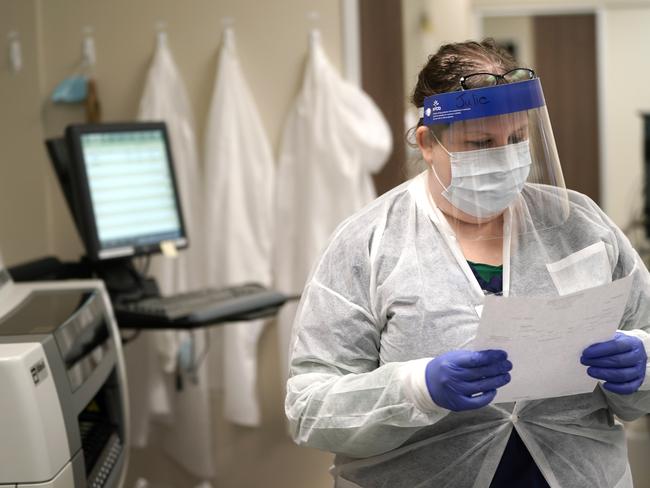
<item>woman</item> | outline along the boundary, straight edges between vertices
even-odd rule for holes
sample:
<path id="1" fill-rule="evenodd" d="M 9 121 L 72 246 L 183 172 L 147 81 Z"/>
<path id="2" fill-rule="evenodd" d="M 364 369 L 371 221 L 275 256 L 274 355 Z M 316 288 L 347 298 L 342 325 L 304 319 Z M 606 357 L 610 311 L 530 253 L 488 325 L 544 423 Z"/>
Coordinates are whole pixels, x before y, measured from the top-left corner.
<path id="1" fill-rule="evenodd" d="M 514 60 L 489 40 L 442 46 L 421 71 L 412 99 L 423 115 L 415 135 L 428 171 L 389 192 L 339 226 L 308 281 L 295 323 L 285 409 L 297 443 L 337 453 L 332 471 L 338 488 L 357 487 L 632 487 L 624 434 L 614 415 L 628 421 L 650 411 L 650 381 L 646 381 L 647 348 L 650 343 L 650 275 L 624 235 L 589 198 L 565 188 L 539 81 L 531 70 L 519 68 Z M 470 351 L 485 294 L 494 293 L 509 296 L 556 296 L 611 282 L 632 274 L 632 291 L 615 339 L 586 348 L 581 358 L 582 372 L 602 381 L 592 393 L 509 403 L 493 403 L 497 390 L 509 382 L 512 365 L 505 350 Z"/>

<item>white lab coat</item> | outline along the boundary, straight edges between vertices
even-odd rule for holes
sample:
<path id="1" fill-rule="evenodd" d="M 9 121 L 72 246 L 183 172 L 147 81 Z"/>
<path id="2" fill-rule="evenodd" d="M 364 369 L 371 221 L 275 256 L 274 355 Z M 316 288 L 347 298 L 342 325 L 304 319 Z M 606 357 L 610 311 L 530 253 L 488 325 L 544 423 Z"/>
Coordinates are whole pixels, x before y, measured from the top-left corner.
<path id="1" fill-rule="evenodd" d="M 162 445 L 169 454 L 196 476 L 207 478 L 215 476 L 208 382 L 205 364 L 196 373 L 196 384 L 185 378 L 181 392 L 176 389 L 177 358 L 180 344 L 193 339 L 199 356 L 205 345 L 203 332 L 165 331 L 145 333 L 134 343 L 125 348 L 132 408 L 134 445 L 141 447 L 147 444 L 150 422 L 154 418 L 165 421 L 168 425 Z M 204 286 L 203 263 L 204 248 L 200 231 L 201 190 L 193 117 L 188 95 L 164 36 L 159 36 L 158 43 L 147 77 L 138 113 L 138 120 L 165 121 L 168 129 L 181 204 L 190 247 L 174 259 L 157 256 L 152 259 L 151 270 L 163 294 L 171 294 L 198 288 Z"/>
<path id="2" fill-rule="evenodd" d="M 311 267 L 338 223 L 373 199 L 376 193 L 370 176 L 382 167 L 392 148 L 391 131 L 381 112 L 368 95 L 341 77 L 327 58 L 321 45 L 319 32 L 311 32 L 308 60 L 301 90 L 288 116 L 282 138 L 277 180 L 276 221 L 280 223 L 275 240 L 274 265 L 274 283 L 278 289 L 288 294 L 297 294 L 301 292 Z M 289 304 L 281 310 L 278 320 L 279 348 L 283 373 L 287 375 L 288 346 L 296 304 Z"/>
<path id="3" fill-rule="evenodd" d="M 206 256 L 207 284 L 218 287 L 248 282 L 258 282 L 267 286 L 271 285 L 271 268 L 273 217 L 274 163 L 271 149 L 251 93 L 245 80 L 237 57 L 233 31 L 229 27 L 224 33 L 206 129 L 205 142 L 205 171 L 206 247 L 209 251 Z M 211 342 L 217 343 L 218 333 L 223 331 L 223 365 L 215 364 L 211 371 L 217 372 L 223 369 L 224 415 L 228 420 L 242 425 L 255 426 L 260 424 L 260 410 L 256 393 L 257 343 L 265 324 L 264 319 L 223 325 L 221 331 L 211 331 Z"/>
<path id="4" fill-rule="evenodd" d="M 152 272 L 155 276 L 163 294 L 170 294 L 204 287 L 203 266 L 203 242 L 199 231 L 202 200 L 201 195 L 202 190 L 195 135 L 193 115 L 188 95 L 165 39 L 160 38 L 147 78 L 138 113 L 138 120 L 166 121 L 170 138 L 175 166 L 176 177 L 186 229 L 189 239 L 189 248 L 181 252 L 177 259 L 167 259 L 159 255 L 152 261 Z"/>

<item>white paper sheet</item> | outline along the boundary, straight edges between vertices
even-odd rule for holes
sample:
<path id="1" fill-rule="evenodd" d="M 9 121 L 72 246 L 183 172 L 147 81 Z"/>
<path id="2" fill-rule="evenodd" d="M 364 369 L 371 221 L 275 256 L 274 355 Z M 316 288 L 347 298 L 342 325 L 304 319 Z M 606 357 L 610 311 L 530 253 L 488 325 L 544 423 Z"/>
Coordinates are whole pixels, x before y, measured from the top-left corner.
<path id="1" fill-rule="evenodd" d="M 580 363 L 581 352 L 591 344 L 612 339 L 622 318 L 630 291 L 631 277 L 629 276 L 611 283 L 559 297 L 544 298 L 532 297 L 509 297 L 487 296 L 484 305 L 477 335 L 471 344 L 472 350 L 501 349 L 508 353 L 508 358 L 513 364 L 510 384 L 498 389 L 494 402 L 507 402 L 519 400 L 562 396 L 593 391 L 598 381 L 587 375 L 585 366 Z"/>

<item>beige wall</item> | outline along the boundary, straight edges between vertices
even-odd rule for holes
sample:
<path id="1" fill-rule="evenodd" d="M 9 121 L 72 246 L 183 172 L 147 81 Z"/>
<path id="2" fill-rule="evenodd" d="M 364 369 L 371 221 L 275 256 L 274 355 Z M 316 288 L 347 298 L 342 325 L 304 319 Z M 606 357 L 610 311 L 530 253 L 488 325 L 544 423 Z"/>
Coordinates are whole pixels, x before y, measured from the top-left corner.
<path id="1" fill-rule="evenodd" d="M 415 126 L 418 120 L 417 112 L 409 100 L 416 83 L 418 75 L 430 55 L 436 52 L 440 45 L 445 43 L 462 41 L 471 37 L 470 0 L 401 0 L 402 16 L 403 48 L 403 61 L 405 121 L 405 127 L 407 131 Z M 406 165 L 405 172 L 408 177 L 412 177 L 424 170 L 425 166 L 422 160 L 418 149 L 407 144 L 405 157 Z M 411 134 L 409 139 L 410 144 L 415 144 Z"/>
<path id="2" fill-rule="evenodd" d="M 0 247 L 6 264 L 10 265 L 25 260 L 45 255 L 49 251 L 46 194 L 46 169 L 40 119 L 40 108 L 38 60 L 38 38 L 35 1 L 0 0 L 0 205 Z M 19 33 L 23 56 L 23 69 L 15 73 L 10 70 L 8 57 L 7 34 L 13 30 Z"/>
<path id="3" fill-rule="evenodd" d="M 498 41 L 513 41 L 517 46 L 518 50 L 517 57 L 522 66 L 527 66 L 534 67 L 534 37 L 532 16 L 512 16 L 510 17 L 486 17 L 483 22 L 482 27 L 482 35 L 486 37 L 491 37 Z"/>
<path id="4" fill-rule="evenodd" d="M 105 122 L 134 119 L 155 42 L 155 26 L 160 21 L 166 22 L 171 48 L 188 89 L 193 106 L 201 154 L 203 130 L 213 83 L 223 17 L 233 17 L 241 62 L 270 139 L 276 151 L 284 118 L 299 87 L 307 44 L 307 34 L 314 22 L 307 19 L 307 12 L 316 10 L 320 17 L 316 24 L 321 30 L 325 49 L 336 66 L 342 66 L 340 2 L 323 0 L 277 0 L 262 2 L 251 0 L 195 0 L 184 2 L 173 0 L 111 0 L 0 0 L 0 39 L 5 39 L 8 31 L 14 29 L 20 31 L 26 66 L 18 75 L 10 74 L 4 62 L 0 77 L 2 163 L 0 167 L 0 224 L 3 231 L 0 237 L 0 248 L 9 264 L 51 253 L 67 259 L 76 258 L 83 251 L 43 148 L 43 137 L 59 136 L 67 123 L 83 121 L 83 110 L 77 106 L 51 104 L 47 98 L 58 82 L 73 72 L 81 59 L 82 30 L 86 26 L 93 27 L 97 54 L 96 74 Z"/>
<path id="5" fill-rule="evenodd" d="M 647 54 L 647 49 L 650 44 L 650 8 L 634 9 L 613 9 L 607 11 L 604 22 L 607 39 L 603 56 L 606 69 L 604 107 L 605 162 L 601 177 L 606 191 L 605 200 L 608 213 L 616 222 L 625 225 L 633 218 L 641 215 L 643 204 L 641 197 L 643 189 L 644 172 L 643 149 L 643 122 L 641 112 L 650 113 L 650 94 L 646 88 L 650 75 L 650 61 Z"/>
<path id="6" fill-rule="evenodd" d="M 402 0 L 402 21 L 404 86 L 406 91 L 405 96 L 408 99 L 417 79 L 418 72 L 426 61 L 426 48 L 423 44 L 422 39 L 425 28 L 424 21 L 426 14 L 426 5 L 429 0 Z"/>
<path id="7" fill-rule="evenodd" d="M 242 66 L 259 108 L 264 124 L 273 143 L 277 143 L 283 118 L 298 87 L 302 59 L 307 45 L 307 35 L 311 22 L 305 17 L 309 10 L 318 10 L 325 48 L 332 59 L 339 67 L 341 58 L 339 2 L 320 0 L 278 0 L 262 2 L 251 0 L 193 0 L 185 2 L 174 0 L 113 0 L 109 2 L 98 0 L 40 0 L 43 23 L 44 86 L 48 92 L 69 72 L 79 58 L 82 28 L 87 25 L 94 27 L 97 52 L 97 76 L 106 120 L 116 120 L 134 117 L 155 42 L 155 26 L 158 21 L 166 21 L 171 49 L 189 90 L 200 136 L 204 124 L 215 72 L 217 51 L 222 30 L 222 19 L 232 16 Z M 66 117 L 53 117 L 47 120 L 46 132 L 59 132 Z"/>
<path id="8" fill-rule="evenodd" d="M 461 41 L 468 39 L 471 33 L 471 20 L 468 14 L 470 10 L 470 0 L 402 0 L 402 17 L 404 76 L 405 87 L 408 97 L 414 88 L 419 71 L 426 62 L 429 55 L 433 54 L 442 43 Z"/>

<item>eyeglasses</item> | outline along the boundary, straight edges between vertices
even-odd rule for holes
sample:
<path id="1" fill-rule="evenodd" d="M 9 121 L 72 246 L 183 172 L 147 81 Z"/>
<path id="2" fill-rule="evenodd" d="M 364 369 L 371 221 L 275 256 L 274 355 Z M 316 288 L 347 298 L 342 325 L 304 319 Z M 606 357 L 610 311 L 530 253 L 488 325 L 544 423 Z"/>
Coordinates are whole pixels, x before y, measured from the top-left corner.
<path id="1" fill-rule="evenodd" d="M 460 77 L 460 84 L 463 90 L 465 90 L 494 86 L 498 84 L 510 83 L 529 80 L 536 77 L 535 73 L 532 69 L 524 68 L 515 68 L 503 74 L 486 73 L 486 72 L 473 73 L 465 76 Z"/>

